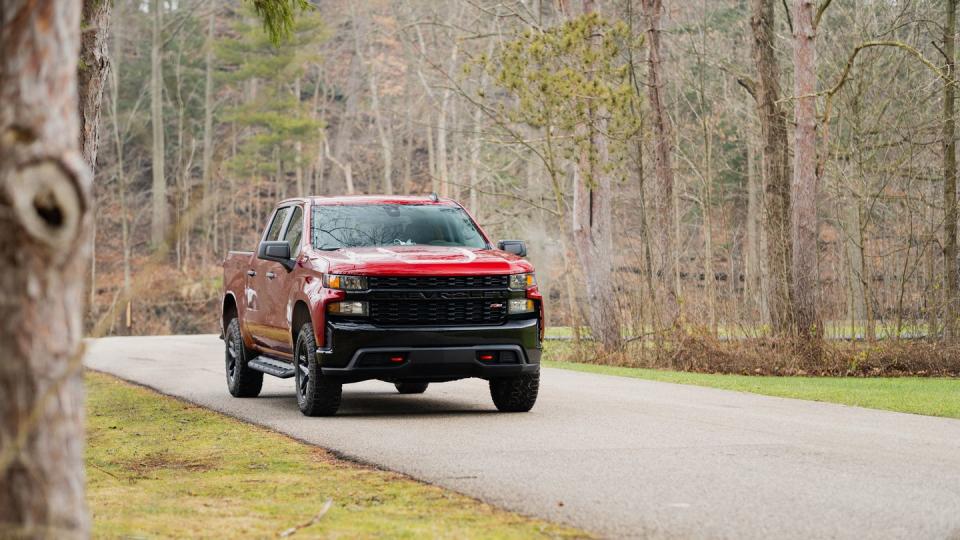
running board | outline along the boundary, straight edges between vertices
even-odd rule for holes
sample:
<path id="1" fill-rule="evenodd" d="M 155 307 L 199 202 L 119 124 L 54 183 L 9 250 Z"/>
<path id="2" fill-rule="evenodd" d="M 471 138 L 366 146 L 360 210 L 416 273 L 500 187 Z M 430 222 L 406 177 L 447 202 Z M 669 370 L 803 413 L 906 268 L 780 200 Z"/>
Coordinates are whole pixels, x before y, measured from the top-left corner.
<path id="1" fill-rule="evenodd" d="M 290 378 L 295 375 L 295 370 L 293 364 L 269 357 L 261 355 L 248 362 L 247 366 L 252 369 L 283 379 Z"/>

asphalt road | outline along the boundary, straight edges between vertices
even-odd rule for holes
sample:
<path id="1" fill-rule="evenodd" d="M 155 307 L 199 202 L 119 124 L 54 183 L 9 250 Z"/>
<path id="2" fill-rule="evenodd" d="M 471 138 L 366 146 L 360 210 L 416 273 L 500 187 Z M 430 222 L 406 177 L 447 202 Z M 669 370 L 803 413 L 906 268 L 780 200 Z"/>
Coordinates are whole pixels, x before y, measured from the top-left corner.
<path id="1" fill-rule="evenodd" d="M 370 382 L 346 386 L 340 415 L 330 418 L 301 417 L 295 402 L 292 381 L 267 377 L 260 399 L 235 399 L 228 395 L 224 380 L 222 343 L 214 336 L 174 336 L 100 339 L 88 343 L 87 366 L 290 435 L 360 461 L 399 471 L 515 511 L 575 525 L 608 537 L 677 538 L 922 538 L 960 540 L 960 421 L 552 369 L 544 370 L 539 403 L 527 414 L 497 414 L 484 381 L 469 380 L 433 385 L 421 396 L 400 396 L 388 383 Z"/>

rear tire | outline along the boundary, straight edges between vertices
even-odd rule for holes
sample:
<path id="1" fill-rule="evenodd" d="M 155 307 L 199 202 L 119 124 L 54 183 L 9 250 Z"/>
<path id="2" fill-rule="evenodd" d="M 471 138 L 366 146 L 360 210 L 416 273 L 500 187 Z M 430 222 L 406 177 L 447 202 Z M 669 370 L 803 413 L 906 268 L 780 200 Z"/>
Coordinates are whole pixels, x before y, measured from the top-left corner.
<path id="1" fill-rule="evenodd" d="M 338 381 L 325 377 L 316 358 L 316 343 L 311 322 L 307 322 L 301 328 L 298 334 L 294 358 L 297 401 L 301 412 L 307 416 L 331 416 L 335 414 L 340 406 L 342 393 L 342 384 Z"/>
<path id="2" fill-rule="evenodd" d="M 258 396 L 262 388 L 263 378 L 263 373 L 252 369 L 247 366 L 247 362 L 255 356 L 245 347 L 243 340 L 238 319 L 234 317 L 229 321 L 225 334 L 225 367 L 228 389 L 232 396 L 241 398 L 254 397 Z"/>
<path id="3" fill-rule="evenodd" d="M 429 383 L 425 382 L 399 382 L 394 384 L 399 394 L 420 394 L 425 392 L 428 387 Z"/>
<path id="4" fill-rule="evenodd" d="M 527 412 L 532 409 L 537 399 L 539 386 L 539 373 L 525 374 L 515 377 L 491 379 L 489 383 L 491 396 L 497 409 L 502 412 Z"/>

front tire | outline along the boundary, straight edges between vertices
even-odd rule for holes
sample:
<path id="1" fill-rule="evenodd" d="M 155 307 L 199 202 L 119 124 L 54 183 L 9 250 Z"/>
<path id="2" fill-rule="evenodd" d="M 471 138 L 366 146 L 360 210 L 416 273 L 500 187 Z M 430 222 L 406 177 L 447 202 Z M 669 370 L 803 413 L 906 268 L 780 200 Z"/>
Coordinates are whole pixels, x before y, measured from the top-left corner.
<path id="1" fill-rule="evenodd" d="M 532 409 L 537 399 L 539 387 L 539 373 L 525 374 L 515 377 L 491 379 L 489 383 L 491 396 L 497 409 L 502 412 L 527 412 Z"/>
<path id="2" fill-rule="evenodd" d="M 429 383 L 425 382 L 399 382 L 394 384 L 399 394 L 421 394 L 425 392 L 428 387 Z"/>
<path id="3" fill-rule="evenodd" d="M 234 317 L 229 321 L 225 334 L 225 343 L 226 347 L 225 360 L 226 377 L 229 391 L 232 396 L 242 398 L 258 396 L 262 388 L 263 378 L 263 373 L 249 368 L 247 363 L 253 356 L 244 344 L 238 319 Z"/>
<path id="4" fill-rule="evenodd" d="M 323 375 L 316 358 L 316 343 L 312 324 L 308 322 L 303 325 L 299 331 L 295 351 L 295 374 L 297 401 L 301 412 L 307 416 L 331 416 L 335 414 L 340 406 L 342 393 L 342 384 Z"/>

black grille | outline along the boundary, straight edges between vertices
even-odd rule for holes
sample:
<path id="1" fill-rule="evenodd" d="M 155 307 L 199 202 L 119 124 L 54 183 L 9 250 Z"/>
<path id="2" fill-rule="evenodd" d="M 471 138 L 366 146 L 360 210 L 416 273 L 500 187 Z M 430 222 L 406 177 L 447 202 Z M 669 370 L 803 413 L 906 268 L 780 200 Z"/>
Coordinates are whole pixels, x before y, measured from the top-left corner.
<path id="1" fill-rule="evenodd" d="M 406 277 L 384 277 L 380 276 L 368 278 L 369 289 L 473 289 L 496 288 L 504 289 L 508 287 L 509 275 L 495 275 L 493 276 L 428 276 Z"/>
<path id="2" fill-rule="evenodd" d="M 502 300 L 437 300 L 419 301 L 377 300 L 370 303 L 370 318 L 374 323 L 389 325 L 441 325 L 500 324 L 506 319 L 506 302 Z"/>

